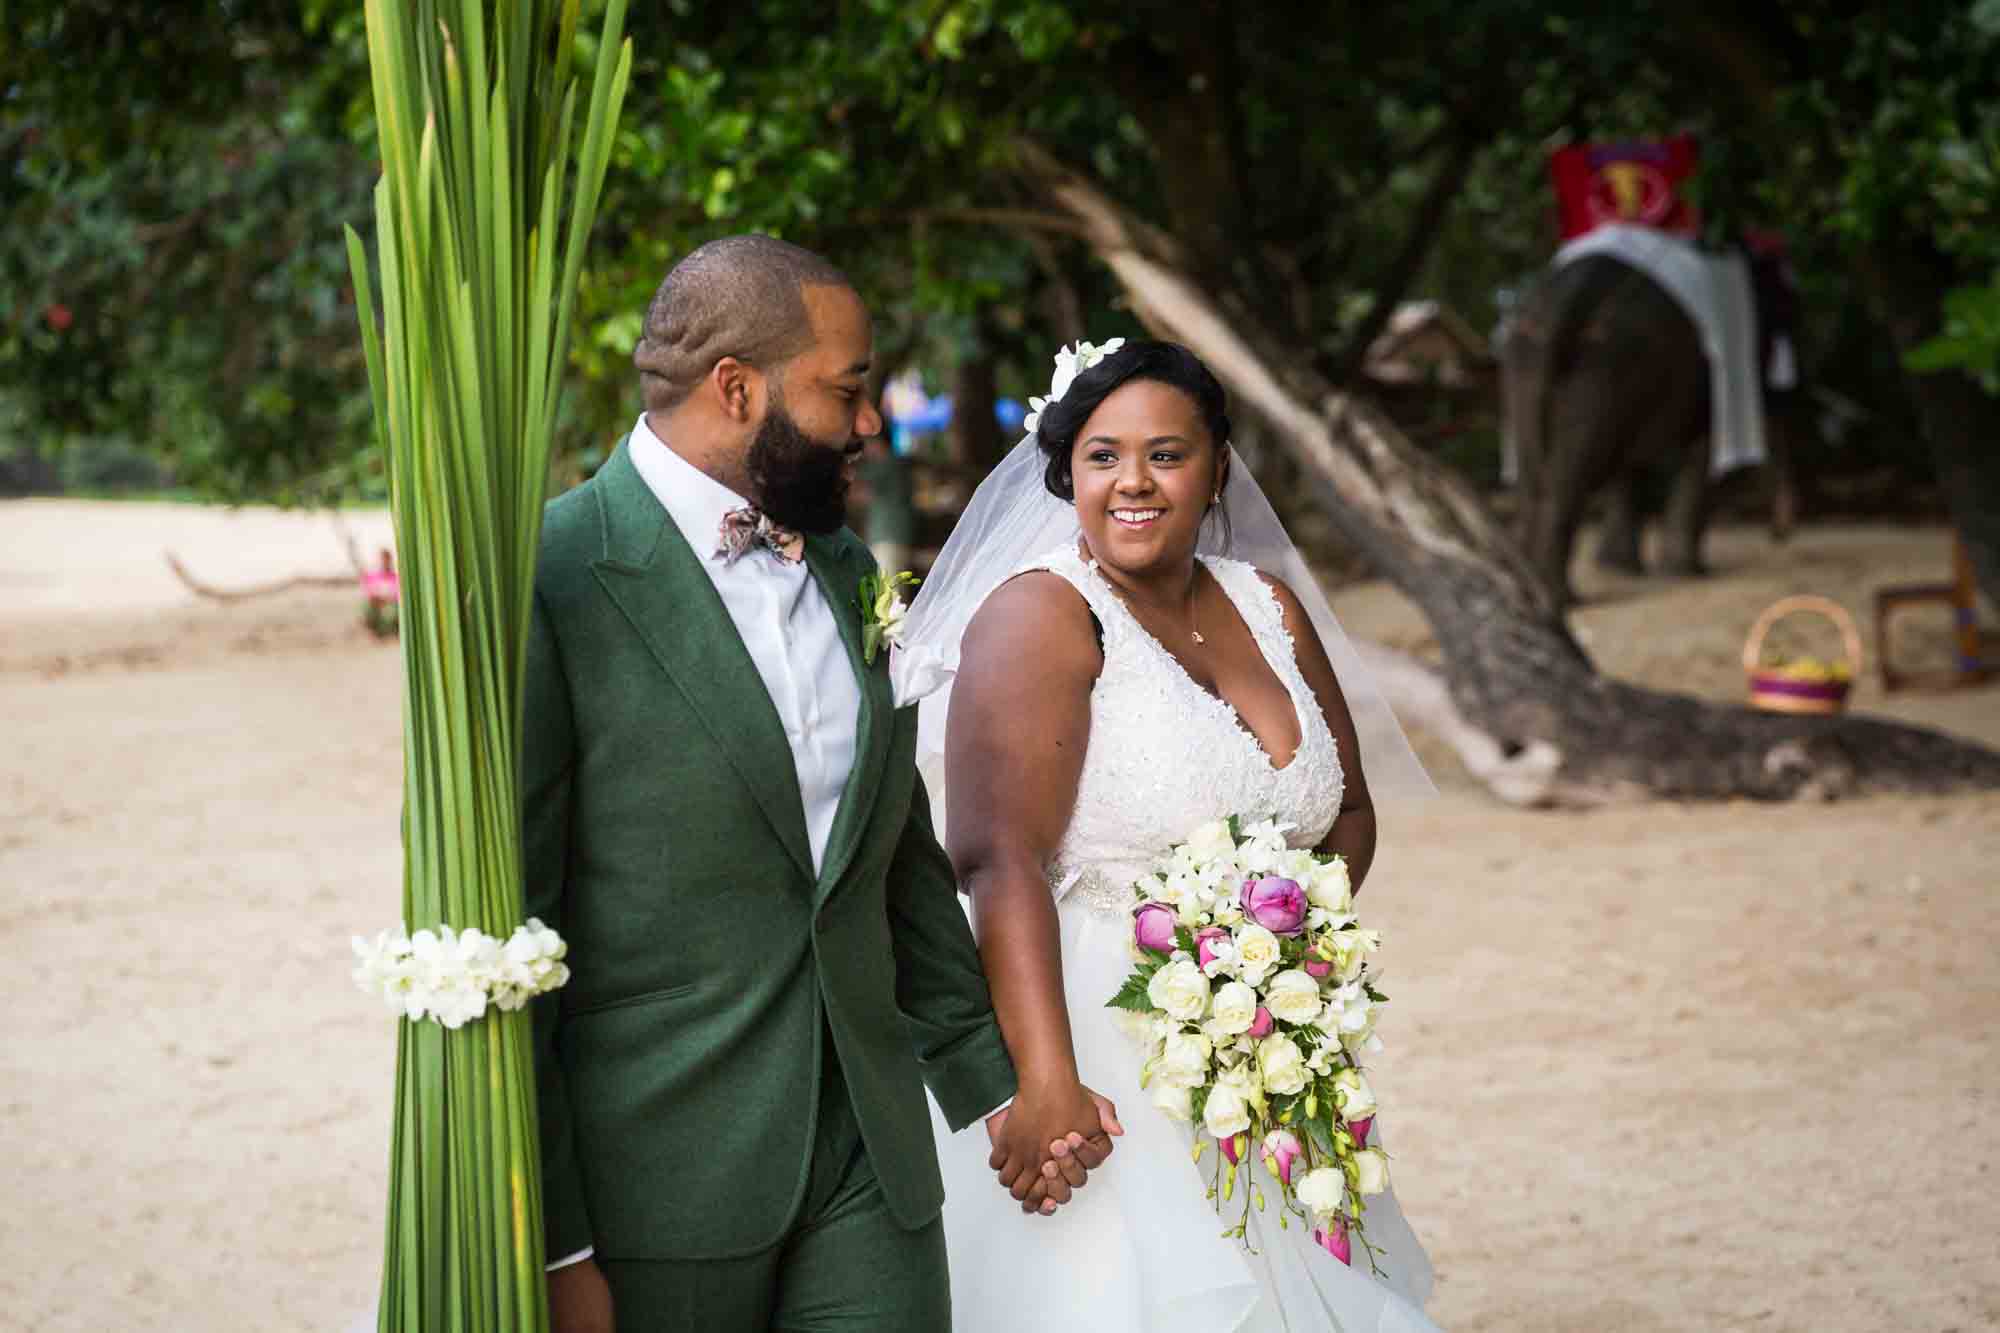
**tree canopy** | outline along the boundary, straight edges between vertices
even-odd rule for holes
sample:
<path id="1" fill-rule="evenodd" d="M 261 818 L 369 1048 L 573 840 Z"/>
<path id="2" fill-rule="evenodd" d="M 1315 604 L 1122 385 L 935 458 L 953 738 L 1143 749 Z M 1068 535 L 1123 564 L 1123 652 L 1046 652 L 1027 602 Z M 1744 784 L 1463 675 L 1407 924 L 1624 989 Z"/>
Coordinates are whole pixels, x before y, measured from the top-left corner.
<path id="1" fill-rule="evenodd" d="M 1305 365 L 1343 380 L 1399 298 L 1438 295 L 1486 326 L 1499 291 L 1542 265 L 1552 247 L 1545 155 L 1557 143 L 1692 129 L 1703 139 L 1702 204 L 1716 234 L 1749 222 L 1785 229 L 1831 332 L 1870 282 L 1931 317 L 1898 347 L 1928 372 L 1995 379 L 2000 335 L 2000 229 L 1994 226 L 2000 120 L 2000 2 L 1935 0 L 1854 14 L 1828 3 L 1622 8 L 1500 0 L 1377 7 L 1140 2 L 1111 8 L 1051 0 L 774 0 L 750 10 L 673 0 L 634 17 L 634 85 L 580 299 L 564 444 L 599 449 L 632 408 L 629 354 L 646 297 L 677 254 L 718 233 L 769 230 L 823 250 L 851 269 L 875 302 L 887 362 L 994 357 L 1006 390 L 1033 392 L 1057 341 L 1138 329 L 1117 287 L 1018 166 L 1023 141 L 1086 173 L 1182 249 L 1193 273 L 1243 295 Z M 15 443 L 125 437 L 161 454 L 183 479 L 221 495 L 324 499 L 371 486 L 362 376 L 338 227 L 366 223 L 375 160 L 358 5 L 223 0 L 195 21 L 109 0 L 30 0 L 0 36 L 0 137 L 11 223 L 0 245 L 0 412 Z M 1883 244 L 1923 238 L 1926 263 L 1882 263 Z M 1893 365 L 1872 395 L 1896 411 Z M 1855 331 L 1885 361 L 1878 319 Z"/>

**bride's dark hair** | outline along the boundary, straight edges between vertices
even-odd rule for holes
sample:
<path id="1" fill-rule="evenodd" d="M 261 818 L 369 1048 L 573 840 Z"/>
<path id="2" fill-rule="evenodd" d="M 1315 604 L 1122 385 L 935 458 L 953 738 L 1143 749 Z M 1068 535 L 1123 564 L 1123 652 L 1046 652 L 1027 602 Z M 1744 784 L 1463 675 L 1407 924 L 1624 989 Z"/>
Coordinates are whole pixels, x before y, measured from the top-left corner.
<path id="1" fill-rule="evenodd" d="M 1046 457 L 1045 486 L 1051 494 L 1066 502 L 1075 500 L 1071 458 L 1076 435 L 1098 406 L 1116 389 L 1133 380 L 1151 380 L 1183 390 L 1194 401 L 1218 453 L 1227 448 L 1232 434 L 1224 388 L 1201 360 L 1185 347 L 1171 342 L 1142 340 L 1128 343 L 1117 352 L 1077 375 L 1064 397 L 1044 410 L 1037 426 L 1038 445 Z"/>

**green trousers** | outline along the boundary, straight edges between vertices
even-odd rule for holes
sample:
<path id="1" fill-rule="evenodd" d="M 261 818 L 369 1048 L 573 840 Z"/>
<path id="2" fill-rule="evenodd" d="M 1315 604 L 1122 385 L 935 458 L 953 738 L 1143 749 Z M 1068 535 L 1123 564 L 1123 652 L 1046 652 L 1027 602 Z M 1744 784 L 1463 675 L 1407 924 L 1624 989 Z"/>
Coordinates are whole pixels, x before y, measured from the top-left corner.
<path id="1" fill-rule="evenodd" d="M 826 1035 L 819 1117 L 804 1203 L 787 1236 L 770 1251 L 737 1259 L 690 1261 L 599 1261 L 613 1292 L 617 1333 L 949 1333 L 951 1322 L 945 1239 L 941 1218 L 915 1230 L 901 1229 L 889 1211 L 860 1136 L 830 1036 Z M 911 1151 L 933 1151 L 926 1142 L 908 1145 Z"/>

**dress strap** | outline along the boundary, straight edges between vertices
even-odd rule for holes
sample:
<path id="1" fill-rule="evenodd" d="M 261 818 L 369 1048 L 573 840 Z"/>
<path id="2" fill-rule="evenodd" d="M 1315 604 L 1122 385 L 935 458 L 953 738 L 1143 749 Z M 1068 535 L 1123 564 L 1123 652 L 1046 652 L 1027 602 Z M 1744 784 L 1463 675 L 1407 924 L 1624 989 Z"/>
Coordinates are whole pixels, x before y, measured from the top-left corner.
<path id="1" fill-rule="evenodd" d="M 1023 565 L 1016 573 L 1047 571 L 1062 577 L 1085 599 L 1098 629 L 1100 646 L 1105 652 L 1125 640 L 1126 617 L 1130 615 L 1122 601 L 1112 593 L 1095 570 L 1094 562 L 1086 562 L 1071 544 L 1065 544 Z"/>

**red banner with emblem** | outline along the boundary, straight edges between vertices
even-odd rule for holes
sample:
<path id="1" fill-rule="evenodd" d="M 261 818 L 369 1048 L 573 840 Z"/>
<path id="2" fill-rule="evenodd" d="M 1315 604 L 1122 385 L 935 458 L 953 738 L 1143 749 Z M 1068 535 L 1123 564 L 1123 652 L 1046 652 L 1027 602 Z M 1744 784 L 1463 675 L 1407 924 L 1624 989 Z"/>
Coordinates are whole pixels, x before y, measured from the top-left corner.
<path id="1" fill-rule="evenodd" d="M 1694 136 L 1685 133 L 1663 140 L 1576 144 L 1555 151 L 1550 158 L 1551 177 L 1557 193 L 1561 238 L 1565 242 L 1608 222 L 1647 226 L 1686 236 L 1694 236 L 1700 227 L 1697 211 L 1681 190 L 1698 162 L 1698 147 Z"/>

